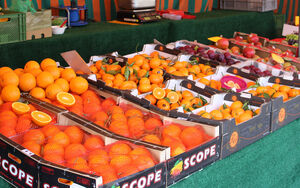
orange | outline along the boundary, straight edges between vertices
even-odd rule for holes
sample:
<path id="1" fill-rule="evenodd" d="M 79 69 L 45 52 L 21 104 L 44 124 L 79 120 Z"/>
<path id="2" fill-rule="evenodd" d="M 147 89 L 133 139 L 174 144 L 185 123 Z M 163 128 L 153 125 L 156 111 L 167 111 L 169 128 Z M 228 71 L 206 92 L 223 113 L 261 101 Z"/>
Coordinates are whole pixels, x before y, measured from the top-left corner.
<path id="1" fill-rule="evenodd" d="M 201 130 L 195 127 L 187 127 L 183 129 L 180 135 L 180 138 L 185 146 L 190 149 L 191 148 L 195 147 L 201 144 L 205 141 L 204 134 Z"/>
<path id="2" fill-rule="evenodd" d="M 59 144 L 55 143 L 50 143 L 46 144 L 43 148 L 43 153 L 44 157 L 46 155 L 52 155 L 50 154 L 56 155 L 60 155 L 64 156 L 65 151 L 63 146 Z"/>
<path id="3" fill-rule="evenodd" d="M 255 90 L 251 90 L 247 92 L 250 93 L 254 96 L 257 96 L 257 92 Z"/>
<path id="4" fill-rule="evenodd" d="M 184 99 L 194 97 L 192 93 L 193 92 L 187 91 L 189 90 L 185 90 L 183 91 L 182 92 L 182 98 Z"/>
<path id="5" fill-rule="evenodd" d="M 50 123 L 52 120 L 51 115 L 50 117 L 47 113 L 40 111 L 36 111 L 38 110 L 31 112 L 32 121 L 36 124 L 40 126 L 44 126 Z"/>
<path id="6" fill-rule="evenodd" d="M 143 141 L 159 145 L 161 145 L 161 142 L 159 138 L 157 138 L 159 137 L 153 134 L 149 134 L 145 136 L 142 138 Z"/>
<path id="7" fill-rule="evenodd" d="M 33 141 L 27 141 L 23 143 L 22 146 L 27 149 L 31 151 L 33 153 L 40 156 L 41 147 L 40 144 L 37 143 Z"/>
<path id="8" fill-rule="evenodd" d="M 2 126 L 0 130 L 0 133 L 5 136 L 8 137 L 8 138 L 16 135 L 16 132 L 14 128 L 7 126 Z"/>
<path id="9" fill-rule="evenodd" d="M 138 117 L 133 117 L 128 119 L 128 124 L 129 130 L 131 134 L 131 135 L 133 138 L 137 138 L 141 137 L 144 133 L 145 129 L 144 124 L 144 120 L 142 118 Z"/>
<path id="10" fill-rule="evenodd" d="M 109 113 L 112 114 L 124 114 L 124 110 L 119 106 L 111 106 L 109 109 Z"/>
<path id="11" fill-rule="evenodd" d="M 60 132 L 60 130 L 57 126 L 53 125 L 47 125 L 42 128 L 42 132 L 43 132 L 47 140 L 48 140 L 58 133 Z"/>
<path id="12" fill-rule="evenodd" d="M 3 101 L 8 102 L 14 102 L 19 100 L 20 96 L 20 91 L 18 87 L 14 85 L 8 85 L 4 87 L 1 92 L 1 97 Z"/>
<path id="13" fill-rule="evenodd" d="M 66 92 L 60 91 L 62 92 L 58 92 L 56 95 L 56 99 L 58 102 L 64 106 L 70 107 L 74 105 L 75 103 L 75 97 L 71 94 Z"/>
<path id="14" fill-rule="evenodd" d="M 288 96 L 291 97 L 295 97 L 299 95 L 300 94 L 299 90 L 292 88 L 294 89 L 290 89 L 288 93 Z"/>
<path id="15" fill-rule="evenodd" d="M 70 82 L 70 90 L 75 93 L 77 94 L 81 94 L 85 92 L 85 90 L 86 92 L 88 88 L 88 84 L 87 80 L 81 77 L 77 77 L 73 78 Z"/>
<path id="16" fill-rule="evenodd" d="M 224 112 L 230 113 L 231 111 L 231 109 L 228 105 L 224 104 L 218 109 L 223 113 Z"/>
<path id="17" fill-rule="evenodd" d="M 243 107 L 243 103 L 240 101 L 236 101 L 232 103 L 230 107 L 232 111 L 233 110 L 238 108 L 242 108 Z"/>
<path id="18" fill-rule="evenodd" d="M 64 147 L 65 147 L 70 144 L 70 139 L 67 134 L 61 131 L 57 133 L 52 136 L 48 141 L 48 143 L 55 143 L 60 144 Z"/>
<path id="19" fill-rule="evenodd" d="M 128 165 L 124 165 L 121 167 L 117 169 L 117 172 L 120 178 L 126 177 L 136 173 L 140 171 L 138 169 L 135 165 L 129 164 Z"/>
<path id="20" fill-rule="evenodd" d="M 25 64 L 24 69 L 25 74 L 26 73 L 33 69 L 40 69 L 40 66 L 38 62 L 32 60 L 30 61 L 29 61 Z"/>
<path id="21" fill-rule="evenodd" d="M 0 77 L 6 72 L 12 72 L 13 70 L 11 68 L 7 67 L 1 67 L 0 70 Z"/>
<path id="22" fill-rule="evenodd" d="M 36 80 L 34 76 L 32 74 L 28 73 L 25 73 L 21 75 L 19 81 L 19 88 L 23 91 L 29 91 L 36 87 Z"/>
<path id="23" fill-rule="evenodd" d="M 179 95 L 176 93 L 178 92 L 172 91 L 168 93 L 167 96 L 167 97 L 170 101 L 170 103 L 173 103 L 171 104 L 176 103 L 177 103 L 179 99 Z"/>
<path id="24" fill-rule="evenodd" d="M 141 66 L 142 66 L 145 60 L 145 57 L 141 55 L 137 55 L 133 57 L 134 65 Z"/>
<path id="25" fill-rule="evenodd" d="M 126 137 L 130 137 L 130 133 L 126 122 L 122 121 L 112 121 L 110 125 L 109 126 L 109 130 L 115 133 Z"/>
<path id="26" fill-rule="evenodd" d="M 185 152 L 186 150 L 186 148 L 182 142 L 179 138 L 167 136 L 166 138 L 165 136 L 162 142 L 162 145 L 167 146 L 169 146 L 171 149 L 171 157 L 176 156 Z"/>
<path id="27" fill-rule="evenodd" d="M 249 115 L 253 116 L 253 112 L 251 110 L 247 110 L 244 112 L 249 114 Z"/>
<path id="28" fill-rule="evenodd" d="M 179 138 L 180 134 L 181 134 L 181 130 L 180 126 L 179 126 L 175 124 L 171 124 L 165 127 L 164 128 L 162 132 L 162 135 L 164 138 L 168 136 L 173 137 Z"/>
<path id="29" fill-rule="evenodd" d="M 45 140 L 45 136 L 41 130 L 39 129 L 34 129 L 30 130 L 24 134 L 23 138 L 23 142 L 32 141 L 38 144 L 44 144 Z"/>
<path id="30" fill-rule="evenodd" d="M 144 125 L 147 130 L 151 131 L 157 128 L 159 128 L 163 126 L 163 124 L 161 120 L 157 118 L 150 117 L 150 118 L 146 120 Z"/>
<path id="31" fill-rule="evenodd" d="M 89 69 L 93 74 L 96 74 L 98 72 L 98 70 L 95 65 L 92 65 L 89 67 Z M 77 74 L 80 74 L 80 73 L 76 72 Z M 82 73 L 81 74 L 82 74 Z"/>
<path id="32" fill-rule="evenodd" d="M 150 80 L 149 79 L 144 77 L 145 78 L 141 78 L 139 82 L 139 84 L 145 84 L 150 85 Z"/>
<path id="33" fill-rule="evenodd" d="M 108 163 L 108 155 L 98 154 L 100 155 L 95 155 L 89 156 L 88 161 L 89 165 L 92 169 L 101 168 L 103 164 L 104 165 L 107 165 Z"/>
<path id="34" fill-rule="evenodd" d="M 121 121 L 126 123 L 127 121 L 127 116 L 126 118 L 125 114 L 113 114 L 111 115 L 111 119 L 112 123 L 114 121 Z"/>
<path id="35" fill-rule="evenodd" d="M 95 64 L 96 68 L 99 70 L 101 69 L 102 64 L 102 60 L 98 60 Z"/>
<path id="36" fill-rule="evenodd" d="M 247 88 L 249 88 L 251 86 L 256 84 L 257 83 L 251 81 L 247 83 Z"/>
<path id="37" fill-rule="evenodd" d="M 158 68 L 160 66 L 161 62 L 162 61 L 158 58 L 152 58 L 150 61 L 150 67 L 153 69 Z"/>
<path id="38" fill-rule="evenodd" d="M 130 109 L 125 112 L 125 116 L 130 119 L 131 118 L 136 117 L 143 118 L 144 116 L 142 112 L 140 110 L 132 108 L 133 109 Z"/>
<path id="39" fill-rule="evenodd" d="M 156 68 L 152 70 L 152 74 L 158 74 L 163 75 L 164 72 L 163 71 L 161 68 Z"/>
<path id="40" fill-rule="evenodd" d="M 288 99 L 288 95 L 284 92 L 276 92 L 275 94 L 274 92 L 273 98 L 277 98 L 281 96 L 283 97 L 283 101 L 286 101 Z"/>
<path id="41" fill-rule="evenodd" d="M 237 118 L 237 122 L 240 123 L 244 122 L 252 118 L 252 117 L 253 116 L 248 113 L 244 113 L 242 114 Z"/>
<path id="42" fill-rule="evenodd" d="M 257 115 L 260 113 L 260 109 L 256 109 L 255 112 Z"/>
<path id="43" fill-rule="evenodd" d="M 18 68 L 13 71 L 20 77 L 23 73 L 24 75 L 24 70 L 22 68 Z"/>
<path id="44" fill-rule="evenodd" d="M 66 133 L 70 139 L 70 143 L 81 143 L 83 140 L 84 134 L 82 130 L 76 126 L 71 126 L 64 130 L 64 133 Z"/>
<path id="45" fill-rule="evenodd" d="M 279 87 L 279 91 L 282 92 L 288 93 L 289 92 L 291 88 L 288 86 L 283 85 Z"/>
<path id="46" fill-rule="evenodd" d="M 94 151 L 92 150 L 98 149 L 104 146 L 104 141 L 100 138 L 102 137 L 96 136 L 91 136 L 87 138 L 84 143 L 84 147 L 89 151 Z"/>
<path id="47" fill-rule="evenodd" d="M 152 105 L 155 105 L 156 103 L 156 99 L 153 95 L 149 94 L 150 95 L 147 95 L 146 94 L 145 99 L 149 100 Z"/>
<path id="48" fill-rule="evenodd" d="M 142 171 L 144 170 L 152 167 L 156 165 L 155 164 L 153 160 L 150 156 L 139 156 L 134 160 L 133 161 L 133 165 L 134 165 L 139 169 L 137 170 Z"/>
<path id="49" fill-rule="evenodd" d="M 74 157 L 76 158 L 69 159 L 67 162 L 67 166 L 70 168 L 84 172 L 89 172 L 89 169 L 87 161 L 85 159 L 81 157 Z"/>
<path id="50" fill-rule="evenodd" d="M 68 68 L 64 69 L 61 73 L 61 78 L 62 78 L 68 81 L 69 83 L 74 77 L 75 79 L 76 75 L 75 71 L 71 68 Z"/>
<path id="51" fill-rule="evenodd" d="M 54 78 L 53 78 L 52 74 L 49 73 L 49 72 L 43 71 L 45 72 L 42 72 L 38 75 L 36 79 L 37 83 L 37 87 L 38 86 L 42 88 L 46 88 L 46 87 L 54 82 Z"/>
<path id="52" fill-rule="evenodd" d="M 112 157 L 112 158 L 110 162 L 111 167 L 112 166 L 116 169 L 118 169 L 125 165 L 127 165 L 131 164 L 132 160 L 131 157 L 130 157 L 127 155 L 119 155 Z"/>
<path id="53" fill-rule="evenodd" d="M 115 142 L 117 143 L 112 144 L 110 148 L 109 149 L 109 156 L 112 157 L 118 155 L 125 155 L 129 154 L 132 150 L 130 146 L 128 144 L 120 142 Z"/>
<path id="54" fill-rule="evenodd" d="M 245 112 L 242 108 L 235 108 L 237 109 L 233 109 L 231 113 L 232 117 L 237 119 L 239 116 Z"/>
<path id="55" fill-rule="evenodd" d="M 267 88 L 263 86 L 259 86 L 256 90 L 257 94 L 259 94 L 266 93 L 267 92 Z"/>
<path id="56" fill-rule="evenodd" d="M 15 113 L 19 115 L 26 113 L 30 111 L 30 109 L 29 105 L 24 103 L 19 102 L 15 102 L 13 103 L 12 104 L 12 108 Z"/>
<path id="57" fill-rule="evenodd" d="M 151 91 L 152 89 L 151 85 L 149 84 L 141 84 L 138 86 L 138 90 L 142 93 L 146 93 Z"/>
<path id="58" fill-rule="evenodd" d="M 280 86 L 279 84 L 273 84 L 272 87 L 274 89 L 277 91 L 279 90 Z"/>
<path id="59" fill-rule="evenodd" d="M 134 148 L 130 153 L 129 151 L 129 156 L 133 159 L 131 160 L 135 160 L 137 157 L 142 156 L 150 156 L 151 158 L 151 154 L 146 148 L 142 147 L 138 147 Z"/>
<path id="60" fill-rule="evenodd" d="M 46 95 L 44 89 L 43 89 L 39 87 L 36 87 L 32 89 L 29 94 L 34 97 L 38 99 L 41 99 L 46 97 Z"/>
<path id="61" fill-rule="evenodd" d="M 62 92 L 62 90 L 60 86 L 54 83 L 51 84 L 46 87 L 45 93 L 47 98 L 53 101 L 54 100 L 56 99 L 56 95 L 60 92 Z"/>
<path id="62" fill-rule="evenodd" d="M 101 168 L 99 168 L 93 169 L 96 174 L 97 175 L 101 176 L 103 180 L 103 184 L 106 184 L 114 181 L 118 179 L 118 177 L 114 168 L 110 165 L 101 165 Z M 120 177 L 122 173 L 119 173 L 119 175 Z M 131 166 L 129 165 L 128 165 L 129 167 Z M 126 168 L 127 170 L 127 167 Z"/>
<path id="63" fill-rule="evenodd" d="M 178 71 L 182 73 L 183 76 L 188 76 L 189 74 L 188 69 L 186 68 L 180 68 Z"/>
<path id="64" fill-rule="evenodd" d="M 224 111 L 222 112 L 223 116 L 223 119 L 231 119 L 232 117 L 230 113 L 226 111 Z"/>
<path id="65" fill-rule="evenodd" d="M 109 160 L 109 158 L 108 154 L 105 150 L 101 149 L 99 149 L 92 151 L 88 152 L 88 159 L 90 162 L 90 158 L 96 157 L 99 156 L 103 156 L 103 158 L 106 158 L 104 159 Z"/>
<path id="66" fill-rule="evenodd" d="M 166 111 L 170 110 L 170 105 L 168 101 L 164 99 L 160 99 L 159 101 L 158 99 L 157 106 L 157 107 L 163 110 L 167 110 Z"/>
<path id="67" fill-rule="evenodd" d="M 138 76 L 139 78 L 143 78 L 145 75 L 146 77 L 146 75 L 148 71 L 144 69 L 141 69 L 136 72 L 138 72 Z"/>
<path id="68" fill-rule="evenodd" d="M 212 119 L 218 120 L 222 120 L 223 119 L 223 115 L 221 111 L 219 110 L 214 110 L 210 112 L 210 113 L 212 117 Z"/>
<path id="69" fill-rule="evenodd" d="M 32 69 L 27 72 L 31 74 L 35 77 L 36 77 L 43 71 L 40 69 Z"/>
<path id="70" fill-rule="evenodd" d="M 59 78 L 61 73 L 60 74 L 60 70 L 56 67 L 58 66 L 47 66 L 44 71 L 46 71 L 50 73 L 50 75 L 51 73 L 54 79 L 55 80 Z"/>
<path id="71" fill-rule="evenodd" d="M 165 90 L 159 87 L 155 87 L 157 88 L 154 88 L 152 94 L 153 92 L 153 96 L 157 99 L 163 99 L 164 98 L 166 93 L 165 94 Z"/>
<path id="72" fill-rule="evenodd" d="M 40 65 L 42 70 L 45 70 L 47 68 L 45 67 L 52 66 L 56 66 L 57 68 L 57 66 L 56 62 L 52 59 L 51 58 L 47 58 L 43 60 Z"/>
<path id="73" fill-rule="evenodd" d="M 72 143 L 74 144 L 71 144 L 67 146 L 66 147 L 64 153 L 65 151 L 64 156 L 66 160 L 67 160 L 71 159 L 75 157 L 85 157 L 85 156 L 87 152 L 86 148 L 81 144 L 77 143 Z"/>
<path id="74" fill-rule="evenodd" d="M 29 114 L 24 114 L 20 116 L 19 115 L 15 129 L 16 133 L 23 133 L 29 130 L 32 126 L 31 119 Z"/>
<path id="75" fill-rule="evenodd" d="M 149 77 L 151 83 L 154 84 L 159 84 L 163 82 L 163 76 L 160 74 L 151 74 Z"/>
<path id="76" fill-rule="evenodd" d="M 167 73 L 173 74 L 176 70 L 176 68 L 174 67 L 167 67 L 166 70 Z"/>
<path id="77" fill-rule="evenodd" d="M 182 62 L 178 61 L 177 60 L 173 66 L 175 69 L 176 67 L 176 71 L 177 70 L 181 68 L 184 68 L 185 66 L 186 65 Z"/>
<path id="78" fill-rule="evenodd" d="M 62 155 L 58 155 L 50 154 L 49 155 L 45 155 L 43 158 L 47 161 L 60 165 L 64 165 L 64 157 Z"/>
<path id="79" fill-rule="evenodd" d="M 1 79 L 0 82 L 2 87 L 4 87 L 8 85 L 13 85 L 18 86 L 19 84 L 19 79 L 18 75 L 14 72 L 12 71 L 8 71 L 1 75 Z"/>
<path id="80" fill-rule="evenodd" d="M 143 69 L 148 71 L 152 68 L 150 68 L 150 64 L 148 62 L 144 62 L 142 66 L 140 67 Z"/>

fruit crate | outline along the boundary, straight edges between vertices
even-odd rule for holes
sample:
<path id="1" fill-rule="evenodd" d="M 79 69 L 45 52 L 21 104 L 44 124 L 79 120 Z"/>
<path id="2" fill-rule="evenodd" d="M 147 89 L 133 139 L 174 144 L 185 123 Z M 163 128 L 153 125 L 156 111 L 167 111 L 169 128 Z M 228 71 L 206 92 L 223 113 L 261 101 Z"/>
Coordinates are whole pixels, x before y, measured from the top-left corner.
<path id="1" fill-rule="evenodd" d="M 220 8 L 223 9 L 236 10 L 251 11 L 264 12 L 274 10 L 278 9 L 277 8 L 277 0 L 221 0 L 220 3 Z"/>
<path id="2" fill-rule="evenodd" d="M 24 13 L 9 11 L 4 11 L 4 15 L 0 15 L 0 44 L 23 41 L 26 39 L 26 16 Z"/>

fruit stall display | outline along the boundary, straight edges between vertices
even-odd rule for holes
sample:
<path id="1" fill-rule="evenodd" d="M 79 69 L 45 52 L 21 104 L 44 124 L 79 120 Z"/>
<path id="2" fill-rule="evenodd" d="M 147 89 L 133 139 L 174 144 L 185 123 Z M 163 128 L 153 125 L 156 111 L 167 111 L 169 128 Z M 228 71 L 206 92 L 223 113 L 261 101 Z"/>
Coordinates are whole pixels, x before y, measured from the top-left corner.
<path id="1" fill-rule="evenodd" d="M 0 143 L 8 148 L 1 153 L 16 163 L 21 170 L 22 166 L 18 161 L 26 161 L 23 168 L 33 175 L 32 184 L 48 184 L 52 186 L 84 186 L 89 187 L 94 185 L 115 186 L 143 185 L 148 181 L 151 186 L 162 186 L 171 185 L 194 172 L 247 146 L 299 117 L 300 82 L 297 73 L 291 74 L 253 60 L 238 57 L 231 53 L 194 42 L 179 41 L 165 46 L 153 44 L 145 45 L 142 52 L 121 56 L 92 56 L 89 64 L 85 65 L 91 74 L 87 75 L 83 71 L 60 67 L 58 63 L 48 57 L 41 62 L 28 61 L 24 67 L 13 70 L 8 67 L 0 67 L 1 96 L 0 105 Z M 276 62 L 281 61 L 280 56 L 271 54 L 271 61 Z M 113 147 L 117 147 L 115 151 L 124 153 L 111 153 Z M 223 39 L 218 46 L 227 45 Z M 22 178 L 15 182 L 22 185 Z M 188 55 L 192 47 L 194 52 Z M 35 165 L 35 171 L 29 167 Z M 201 57 L 205 53 L 208 57 Z M 50 173 L 55 175 L 50 178 Z"/>
<path id="2" fill-rule="evenodd" d="M 258 36 L 258 35 L 254 33 L 248 34 L 239 32 L 235 32 L 233 38 L 234 39 L 229 39 L 240 43 L 243 44 L 256 47 L 270 52 L 276 53 L 284 57 L 297 57 L 297 47 L 293 46 L 295 40 L 297 40 L 296 35 L 294 35 L 288 36 L 286 41 L 290 41 L 285 43 L 270 40 L 266 38 Z"/>

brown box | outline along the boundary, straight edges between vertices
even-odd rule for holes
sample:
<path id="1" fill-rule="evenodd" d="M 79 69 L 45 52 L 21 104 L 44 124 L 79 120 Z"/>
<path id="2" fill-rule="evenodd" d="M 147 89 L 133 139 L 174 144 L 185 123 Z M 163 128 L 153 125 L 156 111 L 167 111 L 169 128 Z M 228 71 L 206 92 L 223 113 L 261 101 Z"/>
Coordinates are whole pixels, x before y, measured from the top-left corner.
<path id="1" fill-rule="evenodd" d="M 35 13 L 27 12 L 26 15 L 26 28 L 27 32 L 30 31 L 35 31 L 40 29 L 47 28 L 51 27 L 51 10 L 49 9 L 45 10 L 39 10 Z"/>
<path id="2" fill-rule="evenodd" d="M 31 31 L 28 31 L 27 29 L 26 36 L 26 40 L 38 39 L 43 38 L 52 37 L 52 30 L 51 25 L 50 27 L 39 29 Z"/>

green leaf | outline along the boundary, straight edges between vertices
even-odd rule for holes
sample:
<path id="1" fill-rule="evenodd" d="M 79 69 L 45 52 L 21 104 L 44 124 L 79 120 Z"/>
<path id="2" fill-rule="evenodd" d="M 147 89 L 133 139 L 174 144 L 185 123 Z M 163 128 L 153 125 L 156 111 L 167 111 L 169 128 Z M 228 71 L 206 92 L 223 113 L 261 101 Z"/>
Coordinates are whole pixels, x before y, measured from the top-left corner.
<path id="1" fill-rule="evenodd" d="M 242 109 L 247 110 L 249 110 L 249 101 L 248 101 L 244 103 L 242 107 Z"/>
<path id="2" fill-rule="evenodd" d="M 153 59 L 150 57 L 145 57 L 145 59 L 149 60 Z"/>
<path id="3" fill-rule="evenodd" d="M 107 64 L 108 60 L 107 56 L 106 59 L 105 57 L 102 61 L 103 64 Z"/>
<path id="4" fill-rule="evenodd" d="M 227 109 L 227 106 L 224 102 L 223 107 L 223 109 Z"/>
<path id="5" fill-rule="evenodd" d="M 130 68 L 129 70 L 128 66 L 125 67 L 124 76 L 127 81 L 128 81 L 130 74 Z"/>
<path id="6" fill-rule="evenodd" d="M 101 66 L 101 69 L 105 71 L 106 73 L 106 67 Z"/>
<path id="7" fill-rule="evenodd" d="M 167 97 L 163 98 L 169 103 L 171 103 L 169 98 Z"/>
<path id="8" fill-rule="evenodd" d="M 126 63 L 127 68 L 128 67 L 132 67 L 135 63 L 134 61 L 132 64 L 129 64 L 127 61 Z"/>
<path id="9" fill-rule="evenodd" d="M 253 114 L 253 116 L 256 116 L 258 114 L 256 112 L 252 110 Z"/>
<path id="10" fill-rule="evenodd" d="M 111 64 L 112 65 L 119 65 L 119 62 L 118 61 Z"/>
<path id="11" fill-rule="evenodd" d="M 187 62 L 192 65 L 198 65 L 198 61 L 196 59 L 194 60 Z"/>
<path id="12" fill-rule="evenodd" d="M 194 48 L 194 51 L 198 51 L 196 50 L 200 47 L 196 45 Z"/>
<path id="13" fill-rule="evenodd" d="M 138 71 L 137 73 L 136 69 L 133 69 L 133 73 L 136 77 L 136 78 L 140 79 L 138 76 Z"/>
<path id="14" fill-rule="evenodd" d="M 201 96 L 198 97 L 203 101 L 203 105 L 207 104 L 207 100 Z"/>
<path id="15" fill-rule="evenodd" d="M 146 75 L 144 77 L 148 78 L 149 76 L 149 71 L 147 71 Z"/>
<path id="16" fill-rule="evenodd" d="M 266 93 L 263 93 L 264 98 L 267 98 L 268 99 L 272 97 L 268 94 Z"/>
<path id="17" fill-rule="evenodd" d="M 121 72 L 121 70 L 115 71 L 116 70 L 112 70 L 108 71 L 105 73 L 115 75 Z"/>

